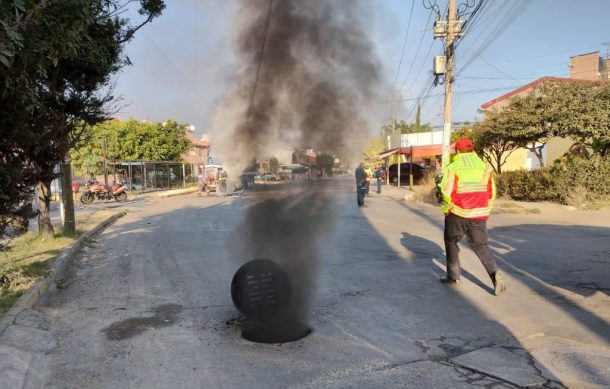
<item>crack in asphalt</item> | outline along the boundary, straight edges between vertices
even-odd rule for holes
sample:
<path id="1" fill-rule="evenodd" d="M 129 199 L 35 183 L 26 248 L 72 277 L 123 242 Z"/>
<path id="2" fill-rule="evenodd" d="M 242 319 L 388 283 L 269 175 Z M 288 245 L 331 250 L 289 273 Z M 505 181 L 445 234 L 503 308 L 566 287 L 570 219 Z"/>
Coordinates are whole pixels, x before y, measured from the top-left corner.
<path id="1" fill-rule="evenodd" d="M 505 379 L 452 361 L 451 359 L 482 349 L 491 347 L 504 349 L 521 357 L 525 358 L 527 364 L 534 370 L 536 375 L 546 382 L 536 386 L 543 388 L 561 389 L 566 388 L 563 384 L 555 380 L 547 378 L 543 373 L 536 365 L 533 357 L 525 348 L 499 345 L 484 338 L 479 338 L 471 340 L 467 340 L 460 337 L 448 337 L 442 336 L 426 341 L 415 341 L 414 344 L 427 356 L 426 360 L 452 367 L 459 375 L 465 379 L 464 382 L 470 385 L 491 388 L 498 384 L 510 388 L 517 388 L 521 386 Z M 445 352 L 444 356 L 431 354 L 435 348 L 440 349 Z M 452 340 L 462 341 L 462 345 L 445 342 Z M 434 342 L 442 342 L 437 345 L 429 345 Z M 475 343 L 478 346 L 472 347 Z"/>

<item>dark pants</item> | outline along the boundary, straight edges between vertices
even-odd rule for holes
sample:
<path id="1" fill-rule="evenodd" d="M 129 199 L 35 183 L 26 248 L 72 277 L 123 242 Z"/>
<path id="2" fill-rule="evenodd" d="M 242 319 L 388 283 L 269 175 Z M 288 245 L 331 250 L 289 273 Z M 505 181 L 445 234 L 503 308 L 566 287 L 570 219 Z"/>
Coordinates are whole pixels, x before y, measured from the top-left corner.
<path id="1" fill-rule="evenodd" d="M 449 213 L 445 218 L 444 238 L 447 258 L 447 277 L 454 280 L 460 280 L 460 266 L 458 242 L 466 235 L 471 248 L 476 254 L 490 276 L 496 272 L 497 268 L 495 260 L 492 255 L 491 251 L 487 244 L 487 233 L 486 220 L 465 219 Z"/>
<path id="2" fill-rule="evenodd" d="M 365 187 L 364 183 L 360 183 L 358 184 L 357 185 L 357 203 L 359 207 L 360 207 L 364 205 L 364 201 L 366 189 L 366 185 Z"/>
<path id="3" fill-rule="evenodd" d="M 380 179 L 377 179 L 377 194 L 381 194 L 381 190 L 382 182 Z"/>

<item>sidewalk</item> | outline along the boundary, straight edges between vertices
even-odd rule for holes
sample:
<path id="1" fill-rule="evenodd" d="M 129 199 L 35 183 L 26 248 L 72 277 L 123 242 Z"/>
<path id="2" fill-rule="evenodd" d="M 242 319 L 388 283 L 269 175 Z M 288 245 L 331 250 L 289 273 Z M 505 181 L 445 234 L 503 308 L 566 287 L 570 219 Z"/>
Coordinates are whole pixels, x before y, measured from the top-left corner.
<path id="1" fill-rule="evenodd" d="M 381 188 L 381 194 L 377 194 L 377 188 L 376 183 L 372 183 L 370 187 L 370 193 L 366 196 L 375 197 L 386 197 L 398 200 L 404 200 L 406 195 L 414 193 L 410 191 L 408 184 L 401 187 L 400 188 L 396 186 L 391 184 L 389 185 L 383 184 Z"/>

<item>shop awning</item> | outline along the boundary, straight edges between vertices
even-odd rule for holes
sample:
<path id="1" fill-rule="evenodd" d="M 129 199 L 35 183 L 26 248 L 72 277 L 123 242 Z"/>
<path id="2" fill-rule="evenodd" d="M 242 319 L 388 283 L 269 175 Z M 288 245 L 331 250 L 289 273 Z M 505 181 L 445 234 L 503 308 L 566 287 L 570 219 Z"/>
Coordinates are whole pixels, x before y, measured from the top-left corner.
<path id="1" fill-rule="evenodd" d="M 378 158 L 383 159 L 393 155 L 409 155 L 413 154 L 413 158 L 420 158 L 437 156 L 442 154 L 442 145 L 413 146 L 390 149 L 378 154 Z"/>

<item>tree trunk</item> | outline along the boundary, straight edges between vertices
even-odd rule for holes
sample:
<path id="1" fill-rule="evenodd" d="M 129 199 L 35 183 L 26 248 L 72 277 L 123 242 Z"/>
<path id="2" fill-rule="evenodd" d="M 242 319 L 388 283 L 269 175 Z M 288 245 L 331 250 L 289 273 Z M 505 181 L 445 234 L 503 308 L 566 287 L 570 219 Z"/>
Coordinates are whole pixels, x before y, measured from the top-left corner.
<path id="1" fill-rule="evenodd" d="M 544 167 L 544 163 L 543 159 L 542 150 L 545 144 L 539 147 L 536 147 L 535 143 L 532 143 L 530 150 L 537 158 L 538 159 L 540 168 Z"/>
<path id="2" fill-rule="evenodd" d="M 52 223 L 51 224 L 49 209 L 50 211 L 50 203 L 51 199 L 50 194 L 51 194 L 50 187 L 51 182 L 47 182 L 39 181 L 37 185 L 38 204 L 39 208 L 38 222 L 39 234 L 48 237 L 54 237 L 54 231 Z"/>
<path id="3" fill-rule="evenodd" d="M 501 160 L 503 153 L 499 151 L 498 150 L 495 154 L 495 159 L 497 164 L 495 170 L 498 175 L 501 174 L 501 170 L 502 162 Z"/>

